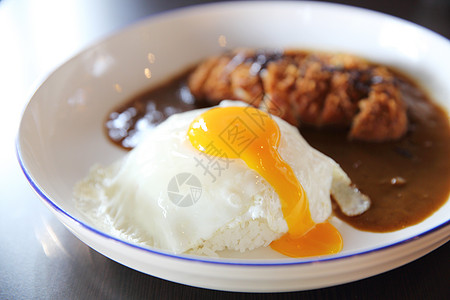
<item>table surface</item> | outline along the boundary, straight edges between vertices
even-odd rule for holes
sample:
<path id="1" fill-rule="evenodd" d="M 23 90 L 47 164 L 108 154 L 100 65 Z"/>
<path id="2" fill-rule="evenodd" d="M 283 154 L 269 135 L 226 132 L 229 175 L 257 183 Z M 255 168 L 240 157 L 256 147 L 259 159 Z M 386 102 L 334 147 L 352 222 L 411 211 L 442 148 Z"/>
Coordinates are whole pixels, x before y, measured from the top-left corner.
<path id="1" fill-rule="evenodd" d="M 210 2 L 202 0 L 183 1 L 143 0 L 128 1 L 108 0 L 91 1 L 83 0 L 52 1 L 0 0 L 0 100 L 3 108 L 0 124 L 3 136 L 3 143 L 0 153 L 0 299 L 133 299 L 137 298 L 166 299 L 208 299 L 214 297 L 220 299 L 270 299 L 274 298 L 293 299 L 406 299 L 450 299 L 450 242 L 417 260 L 399 268 L 373 277 L 342 285 L 309 291 L 273 294 L 255 294 L 214 291 L 181 285 L 146 275 L 121 265 L 92 250 L 71 234 L 39 200 L 30 187 L 22 173 L 15 157 L 15 138 L 22 111 L 38 82 L 67 59 L 96 41 L 136 21 L 170 9 L 195 4 Z M 434 0 L 394 1 L 389 0 L 355 1 L 334 1 L 380 11 L 406 19 L 435 31 L 446 37 L 450 38 L 450 0 Z"/>

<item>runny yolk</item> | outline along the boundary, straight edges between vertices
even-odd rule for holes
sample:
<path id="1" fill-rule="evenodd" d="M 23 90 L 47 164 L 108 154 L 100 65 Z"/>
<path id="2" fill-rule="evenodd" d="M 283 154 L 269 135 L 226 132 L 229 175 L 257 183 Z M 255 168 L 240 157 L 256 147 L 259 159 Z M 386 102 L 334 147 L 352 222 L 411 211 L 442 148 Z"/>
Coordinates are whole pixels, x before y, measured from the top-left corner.
<path id="1" fill-rule="evenodd" d="M 221 107 L 208 110 L 199 116 L 191 123 L 187 134 L 191 143 L 195 148 L 208 154 L 235 159 L 242 159 L 248 167 L 256 171 L 271 184 L 280 199 L 283 214 L 288 226 L 288 232 L 279 239 L 272 242 L 271 247 L 282 254 L 292 257 L 300 257 L 324 255 L 338 253 L 342 248 L 342 238 L 336 228 L 327 222 L 315 224 L 311 217 L 309 206 L 306 194 L 290 166 L 283 160 L 278 152 L 280 141 L 280 130 L 276 122 L 266 113 L 252 107 Z M 207 151 L 212 146 L 222 151 Z"/>

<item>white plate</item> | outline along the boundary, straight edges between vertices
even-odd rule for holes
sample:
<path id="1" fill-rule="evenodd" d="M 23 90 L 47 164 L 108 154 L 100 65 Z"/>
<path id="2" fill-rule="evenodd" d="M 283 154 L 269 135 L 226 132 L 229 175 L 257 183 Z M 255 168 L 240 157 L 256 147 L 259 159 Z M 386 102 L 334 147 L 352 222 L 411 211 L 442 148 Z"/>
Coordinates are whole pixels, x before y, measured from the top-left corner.
<path id="1" fill-rule="evenodd" d="M 268 248 L 242 256 L 217 259 L 173 255 L 155 249 L 151 250 L 132 245 L 100 232 L 87 223 L 76 209 L 72 197 L 73 184 L 83 177 L 94 163 L 109 164 L 125 153 L 108 142 L 102 130 L 103 119 L 113 107 L 134 95 L 155 85 L 206 57 L 223 51 L 224 41 L 226 49 L 240 46 L 257 47 L 289 47 L 350 52 L 399 69 L 418 79 L 437 101 L 450 112 L 450 86 L 446 82 L 450 76 L 450 60 L 441 58 L 450 57 L 450 44 L 448 40 L 430 31 L 408 22 L 375 12 L 338 5 L 303 2 L 234 2 L 194 7 L 163 14 L 143 21 L 87 49 L 63 65 L 47 78 L 33 96 L 24 113 L 17 141 L 17 150 L 20 163 L 29 182 L 50 209 L 80 240 L 104 255 L 131 268 L 165 279 L 194 286 L 233 291 L 288 291 L 318 288 L 347 282 L 371 276 L 394 268 L 418 258 L 448 241 L 450 233 L 450 201 L 422 223 L 396 232 L 379 234 L 358 231 L 336 219 L 332 220 L 343 234 L 345 246 L 340 255 L 310 259 L 294 259 L 280 258 Z"/>

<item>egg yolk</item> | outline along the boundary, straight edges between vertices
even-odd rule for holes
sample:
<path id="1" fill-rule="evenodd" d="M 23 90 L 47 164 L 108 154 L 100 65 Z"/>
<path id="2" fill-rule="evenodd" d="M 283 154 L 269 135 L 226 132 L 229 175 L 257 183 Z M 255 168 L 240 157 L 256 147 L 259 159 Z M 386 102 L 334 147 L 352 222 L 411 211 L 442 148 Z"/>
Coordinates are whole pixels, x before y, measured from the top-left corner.
<path id="1" fill-rule="evenodd" d="M 206 154 L 224 157 L 231 159 L 242 159 L 248 167 L 256 171 L 271 184 L 280 199 L 283 214 L 288 226 L 288 232 L 279 239 L 272 242 L 271 247 L 282 254 L 292 257 L 301 257 L 333 254 L 339 252 L 342 248 L 342 238 L 336 228 L 327 222 L 315 224 L 311 217 L 307 196 L 291 167 L 283 160 L 278 152 L 281 134 L 278 125 L 267 113 L 252 107 L 221 107 L 208 110 L 197 117 L 190 125 L 187 136 L 193 146 Z M 211 146 L 222 151 L 207 151 Z"/>

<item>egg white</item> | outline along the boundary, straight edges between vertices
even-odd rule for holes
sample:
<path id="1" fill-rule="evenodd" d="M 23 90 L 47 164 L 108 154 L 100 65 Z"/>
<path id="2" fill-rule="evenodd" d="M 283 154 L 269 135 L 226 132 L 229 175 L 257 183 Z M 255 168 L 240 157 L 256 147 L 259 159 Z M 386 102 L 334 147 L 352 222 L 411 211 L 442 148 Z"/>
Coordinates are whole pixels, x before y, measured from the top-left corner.
<path id="1" fill-rule="evenodd" d="M 108 167 L 94 166 L 86 178 L 76 185 L 75 197 L 80 209 L 95 226 L 108 233 L 129 241 L 178 253 L 186 252 L 209 255 L 214 255 L 219 251 L 226 249 L 245 251 L 268 245 L 272 241 L 287 232 L 288 228 L 283 216 L 278 196 L 268 182 L 239 159 L 219 161 L 217 157 L 209 157 L 193 148 L 186 136 L 189 125 L 193 119 L 206 110 L 202 109 L 174 115 L 148 133 L 139 145 L 119 161 Z M 325 221 L 332 212 L 330 196 L 336 186 L 347 202 L 350 210 L 355 209 L 355 202 L 359 203 L 357 212 L 368 208 L 368 200 L 363 197 L 351 197 L 352 190 L 348 189 L 350 181 L 336 162 L 309 146 L 295 127 L 278 118 L 274 117 L 281 130 L 280 155 L 290 165 L 307 194 L 311 215 L 316 224 Z M 196 190 L 195 203 L 181 206 L 174 202 L 169 192 L 173 187 L 169 184 L 178 174 L 189 174 L 200 181 L 200 189 Z M 219 106 L 240 106 L 246 104 L 234 101 L 223 101 Z M 183 184 L 178 194 L 182 195 L 190 192 L 190 185 Z"/>

